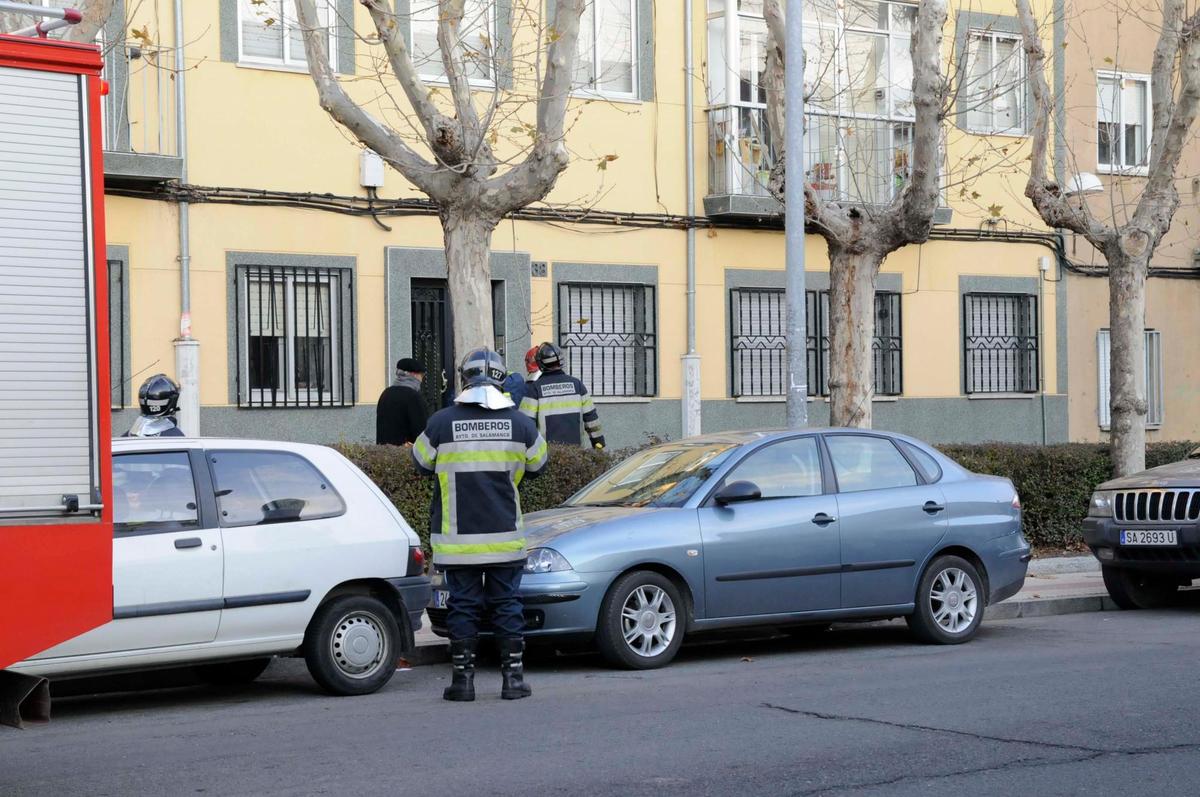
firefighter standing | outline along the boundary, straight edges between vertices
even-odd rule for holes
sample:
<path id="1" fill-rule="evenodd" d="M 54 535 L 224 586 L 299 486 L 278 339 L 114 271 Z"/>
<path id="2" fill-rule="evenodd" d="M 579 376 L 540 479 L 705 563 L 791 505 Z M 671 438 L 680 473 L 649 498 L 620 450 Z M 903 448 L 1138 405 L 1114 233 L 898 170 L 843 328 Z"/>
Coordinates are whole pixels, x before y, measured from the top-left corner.
<path id="1" fill-rule="evenodd" d="M 535 360 L 542 373 L 536 381 L 529 383 L 525 398 L 520 407 L 521 411 L 537 423 L 538 429 L 548 442 L 580 446 L 584 430 L 594 448 L 603 450 L 605 443 L 600 422 L 591 397 L 582 381 L 563 371 L 564 355 L 557 346 L 547 342 L 538 347 Z"/>
<path id="2" fill-rule="evenodd" d="M 180 393 L 179 385 L 162 373 L 150 377 L 141 385 L 138 395 L 141 414 L 124 436 L 129 437 L 184 437 L 184 433 L 179 427 L 176 415 Z"/>
<path id="3" fill-rule="evenodd" d="M 467 354 L 458 369 L 464 389 L 452 406 L 435 413 L 413 447 L 412 456 L 420 472 L 436 478 L 431 509 L 431 543 L 434 565 L 444 570 L 449 594 L 447 623 L 450 639 L 453 680 L 442 696 L 449 701 L 471 701 L 476 697 L 473 683 L 479 627 L 485 608 L 491 611 L 491 622 L 500 645 L 503 699 L 520 699 L 532 693 L 523 677 L 524 621 L 522 604 L 517 594 L 527 554 L 517 488 L 523 477 L 539 475 L 547 461 L 547 446 L 534 424 L 517 410 L 498 388 L 505 377 L 505 364 L 498 354 L 483 347 Z"/>

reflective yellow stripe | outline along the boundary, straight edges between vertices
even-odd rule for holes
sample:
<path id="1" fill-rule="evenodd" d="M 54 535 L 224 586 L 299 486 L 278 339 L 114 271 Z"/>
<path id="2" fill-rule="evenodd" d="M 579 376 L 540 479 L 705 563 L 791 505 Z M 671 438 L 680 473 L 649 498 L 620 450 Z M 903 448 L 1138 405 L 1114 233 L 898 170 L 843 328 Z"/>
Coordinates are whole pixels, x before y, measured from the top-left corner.
<path id="1" fill-rule="evenodd" d="M 539 412 L 567 409 L 581 409 L 583 403 L 578 399 L 573 400 L 569 400 L 553 402 L 541 401 L 538 406 Z"/>
<path id="2" fill-rule="evenodd" d="M 436 459 L 435 455 L 426 444 L 426 436 L 422 433 L 414 443 L 414 450 L 423 465 L 431 468 Z"/>
<path id="3" fill-rule="evenodd" d="M 441 533 L 446 534 L 450 533 L 450 474 L 442 472 L 437 474 L 439 482 L 439 488 L 441 503 Z"/>
<path id="4" fill-rule="evenodd" d="M 524 538 L 516 540 L 492 543 L 432 543 L 432 549 L 434 553 L 453 554 L 482 554 L 518 552 L 525 548 L 526 542 Z"/>
<path id="5" fill-rule="evenodd" d="M 439 456 L 438 465 L 451 465 L 455 463 L 480 462 L 525 462 L 525 455 L 518 451 L 500 451 L 466 451 L 445 453 Z"/>
<path id="6" fill-rule="evenodd" d="M 532 453 L 527 453 L 525 459 L 528 464 L 532 464 L 537 462 L 546 456 L 548 452 L 547 448 L 547 444 L 544 439 L 541 439 L 539 443 L 532 451 Z"/>

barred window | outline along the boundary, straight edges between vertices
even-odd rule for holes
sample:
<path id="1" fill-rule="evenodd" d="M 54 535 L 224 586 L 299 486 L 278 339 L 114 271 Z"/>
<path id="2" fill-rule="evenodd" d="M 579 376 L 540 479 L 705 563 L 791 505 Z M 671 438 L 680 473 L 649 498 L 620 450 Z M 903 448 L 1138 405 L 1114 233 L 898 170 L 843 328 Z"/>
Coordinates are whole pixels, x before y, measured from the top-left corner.
<path id="1" fill-rule="evenodd" d="M 566 354 L 568 372 L 582 380 L 592 394 L 599 396 L 653 397 L 657 389 L 657 372 L 655 287 L 639 284 L 595 283 L 561 283 L 559 287 L 559 344 Z"/>
<path id="2" fill-rule="evenodd" d="M 995 293 L 969 293 L 964 295 L 964 351 L 965 391 L 969 394 L 1004 393 L 1031 393 L 1037 391 L 1039 382 L 1038 369 L 1039 345 L 1036 297 L 1031 295 Z"/>
<path id="3" fill-rule="evenodd" d="M 270 266 L 237 266 L 237 307 L 238 405 L 245 407 L 316 407 L 349 406 L 354 403 L 354 309 L 352 275 L 349 269 Z"/>
<path id="4" fill-rule="evenodd" d="M 776 288 L 745 288 L 731 290 L 731 354 L 733 396 L 781 396 L 786 393 L 787 373 L 785 290 Z M 893 292 L 875 292 L 875 335 L 872 342 L 872 371 L 876 395 L 898 395 L 902 393 L 902 348 L 900 294 Z M 810 396 L 829 396 L 829 291 L 806 291 L 808 392 Z"/>

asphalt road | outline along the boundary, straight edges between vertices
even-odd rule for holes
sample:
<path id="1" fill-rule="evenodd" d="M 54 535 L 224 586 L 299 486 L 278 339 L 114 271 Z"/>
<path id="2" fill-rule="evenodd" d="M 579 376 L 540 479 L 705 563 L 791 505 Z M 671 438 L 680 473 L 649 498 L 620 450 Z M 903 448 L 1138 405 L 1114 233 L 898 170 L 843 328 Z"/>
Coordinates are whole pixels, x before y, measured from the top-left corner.
<path id="1" fill-rule="evenodd" d="M 229 690 L 192 686 L 56 700 L 54 722 L 26 732 L 0 730 L 0 795 L 242 795 L 354 794 L 541 795 L 921 795 L 1200 794 L 1200 609 L 1173 612 L 1101 613 L 987 623 L 976 640 L 959 648 L 931 647 L 910 643 L 902 623 L 839 627 L 816 640 L 739 640 L 689 648 L 671 668 L 641 673 L 610 671 L 595 657 L 541 658 L 531 668 L 532 700 L 501 702 L 498 675 L 487 671 L 477 680 L 482 699 L 473 704 L 448 704 L 439 699 L 447 668 L 438 665 L 399 673 L 382 693 L 360 699 L 328 698 L 316 693 L 300 662 L 277 662 L 255 685 Z"/>

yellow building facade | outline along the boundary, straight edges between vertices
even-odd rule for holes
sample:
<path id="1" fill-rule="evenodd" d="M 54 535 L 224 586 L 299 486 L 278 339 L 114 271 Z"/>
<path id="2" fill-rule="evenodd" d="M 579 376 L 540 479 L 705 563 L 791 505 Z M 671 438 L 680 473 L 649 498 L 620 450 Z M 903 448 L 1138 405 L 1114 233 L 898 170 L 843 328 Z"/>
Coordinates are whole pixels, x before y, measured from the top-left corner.
<path id="1" fill-rule="evenodd" d="M 362 212 L 369 201 L 421 200 L 421 195 L 389 168 L 376 188 L 375 163 L 322 111 L 289 30 L 263 26 L 245 0 L 185 3 L 178 38 L 170 0 L 137 4 L 125 29 L 144 30 L 158 48 L 109 28 L 111 97 L 106 119 L 107 227 L 113 282 L 114 405 L 124 425 L 136 410 L 136 387 L 152 372 L 175 373 L 182 314 L 180 199 L 187 199 L 189 330 L 198 344 L 199 431 L 205 435 L 261 436 L 322 442 L 373 440 L 375 402 L 402 356 L 428 361 L 431 406 L 442 401 L 442 372 L 454 361 L 446 333 L 445 265 L 439 220 L 417 201 L 374 218 Z M 784 419 L 783 235 L 776 205 L 762 186 L 775 150 L 763 120 L 761 8 L 749 0 L 729 9 L 719 0 L 693 5 L 693 58 L 688 69 L 681 2 L 631 0 L 602 7 L 591 29 L 591 81 L 571 103 L 570 165 L 536 217 L 505 219 L 492 237 L 496 343 L 517 372 L 531 342 L 558 341 L 595 395 L 611 446 L 682 435 L 685 425 L 689 226 L 693 232 L 700 429 L 780 427 Z M 1053 236 L 1038 223 L 1022 196 L 1029 120 L 1010 4 L 952 7 L 945 33 L 945 58 L 974 76 L 947 120 L 946 190 L 932 240 L 888 256 L 878 281 L 874 424 L 936 441 L 1062 441 L 1074 435 L 1068 421 L 1068 331 L 1073 310 Z M 828 197 L 886 203 L 905 180 L 912 106 L 903 89 L 912 5 L 840 1 L 811 5 L 814 49 L 842 79 L 810 102 L 805 169 Z M 378 47 L 367 44 L 371 20 L 357 3 L 334 0 L 329 8 L 334 60 L 348 88 L 396 126 L 404 116 L 379 104 Z M 808 235 L 811 420 L 823 424 L 828 261 L 822 238 Z M 489 36 L 512 47 L 511 4 L 485 5 Z M 419 53 L 429 25 L 403 2 L 397 10 Z M 691 121 L 696 213 L 688 215 L 685 131 Z M 184 114 L 171 73 L 176 40 L 184 42 Z M 688 74 L 695 92 L 690 115 L 684 100 Z M 494 76 L 506 92 L 520 76 Z"/>

